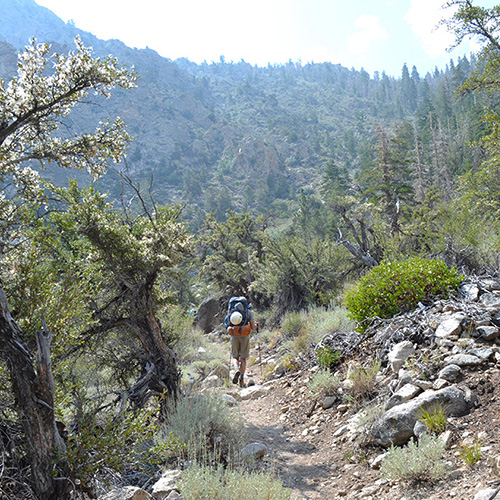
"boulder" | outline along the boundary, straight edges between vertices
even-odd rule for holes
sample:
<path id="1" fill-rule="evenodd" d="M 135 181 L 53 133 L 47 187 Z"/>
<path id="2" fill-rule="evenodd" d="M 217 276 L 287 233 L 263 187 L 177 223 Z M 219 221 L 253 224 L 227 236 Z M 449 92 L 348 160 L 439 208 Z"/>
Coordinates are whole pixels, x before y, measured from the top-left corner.
<path id="1" fill-rule="evenodd" d="M 197 326 L 201 329 L 206 333 L 210 333 L 214 328 L 223 322 L 223 318 L 220 317 L 219 308 L 220 295 L 213 295 L 201 303 L 198 309 L 197 318 Z"/>
<path id="2" fill-rule="evenodd" d="M 419 394 L 422 390 L 418 386 L 408 383 L 402 387 L 396 392 L 391 396 L 386 405 L 386 411 L 393 407 L 404 403 L 412 399 Z"/>
<path id="3" fill-rule="evenodd" d="M 493 293 L 487 293 L 480 296 L 480 303 L 483 305 L 489 310 L 491 314 L 496 314 L 500 312 L 500 297 Z"/>
<path id="4" fill-rule="evenodd" d="M 164 500 L 174 491 L 178 490 L 177 486 L 177 482 L 180 478 L 181 474 L 181 470 L 166 470 L 162 475 L 158 481 L 153 485 L 152 491 L 152 495 L 154 499 L 159 500 Z"/>
<path id="5" fill-rule="evenodd" d="M 471 302 L 475 302 L 478 300 L 480 291 L 478 285 L 474 283 L 467 283 L 460 286 L 459 289 L 462 294 L 466 300 Z"/>
<path id="6" fill-rule="evenodd" d="M 478 328 L 478 332 L 481 339 L 483 339 L 487 341 L 491 341 L 499 337 L 500 335 L 500 329 L 496 326 L 483 326 Z"/>
<path id="7" fill-rule="evenodd" d="M 444 361 L 445 366 L 454 364 L 460 367 L 471 366 L 479 366 L 484 361 L 478 357 L 471 354 L 455 354 L 445 358 Z"/>
<path id="8" fill-rule="evenodd" d="M 422 408 L 427 410 L 436 404 L 442 405 L 449 416 L 462 416 L 468 413 L 470 409 L 461 390 L 455 386 L 451 386 L 437 391 L 430 390 L 421 394 L 415 398 L 403 404 L 393 407 L 386 412 L 373 424 L 371 432 L 371 441 L 375 444 L 386 447 L 390 446 L 391 444 L 400 445 L 404 444 L 413 436 L 415 424 L 419 419 Z"/>
<path id="9" fill-rule="evenodd" d="M 491 500 L 499 497 L 498 496 L 499 488 L 489 488 L 481 490 L 475 494 L 474 499 L 475 500 Z"/>
<path id="10" fill-rule="evenodd" d="M 255 386 L 248 387 L 241 390 L 240 395 L 242 400 L 254 400 L 266 395 L 269 390 L 269 387 L 265 387 L 261 385 L 253 385 Z"/>
<path id="11" fill-rule="evenodd" d="M 403 366 L 407 358 L 412 355 L 415 351 L 413 344 L 409 341 L 403 341 L 403 342 L 396 344 L 391 350 L 388 355 L 388 359 L 392 369 L 394 373 L 398 373 Z"/>
<path id="12" fill-rule="evenodd" d="M 462 372 L 460 366 L 453 364 L 449 364 L 440 371 L 437 377 L 439 379 L 447 380 L 449 382 L 453 382 L 458 379 Z"/>

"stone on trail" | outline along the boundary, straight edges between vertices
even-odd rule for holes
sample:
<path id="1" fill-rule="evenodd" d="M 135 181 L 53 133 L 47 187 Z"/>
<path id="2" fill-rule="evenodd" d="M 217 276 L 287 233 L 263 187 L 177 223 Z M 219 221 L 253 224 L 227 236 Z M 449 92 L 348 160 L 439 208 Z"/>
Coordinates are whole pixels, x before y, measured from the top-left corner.
<path id="1" fill-rule="evenodd" d="M 99 496 L 98 500 L 151 500 L 153 497 L 148 493 L 144 490 L 138 487 L 132 486 L 125 486 L 123 487 L 115 488 L 103 496 Z"/>

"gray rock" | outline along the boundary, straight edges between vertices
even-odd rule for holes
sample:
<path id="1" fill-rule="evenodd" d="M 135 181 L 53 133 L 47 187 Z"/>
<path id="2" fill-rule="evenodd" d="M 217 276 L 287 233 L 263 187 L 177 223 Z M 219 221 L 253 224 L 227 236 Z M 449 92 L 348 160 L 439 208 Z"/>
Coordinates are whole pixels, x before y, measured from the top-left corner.
<path id="1" fill-rule="evenodd" d="M 492 349 L 488 348 L 473 348 L 468 351 L 468 354 L 470 354 L 479 358 L 484 361 L 486 361 L 493 356 L 494 352 Z"/>
<path id="2" fill-rule="evenodd" d="M 433 384 L 433 389 L 435 390 L 439 390 L 449 385 L 449 381 L 446 381 L 448 380 L 438 378 L 438 379 L 435 380 Z"/>
<path id="3" fill-rule="evenodd" d="M 483 339 L 487 341 L 491 341 L 499 337 L 500 335 L 500 329 L 496 326 L 482 326 L 477 329 L 478 332 L 481 339 Z"/>
<path id="4" fill-rule="evenodd" d="M 182 500 L 182 498 L 180 494 L 176 491 L 174 490 L 167 496 L 165 500 Z"/>
<path id="5" fill-rule="evenodd" d="M 255 442 L 247 445 L 241 450 L 241 454 L 242 458 L 247 459 L 255 459 L 264 457 L 267 451 L 267 446 L 261 443 Z"/>
<path id="6" fill-rule="evenodd" d="M 453 364 L 449 364 L 440 371 L 438 375 L 438 379 L 441 379 L 446 380 L 450 382 L 453 382 L 458 379 L 462 372 L 460 366 Z"/>
<path id="7" fill-rule="evenodd" d="M 420 387 L 408 383 L 402 387 L 390 397 L 386 405 L 386 410 L 406 402 L 418 395 L 422 391 Z"/>
<path id="8" fill-rule="evenodd" d="M 415 349 L 410 341 L 403 341 L 403 342 L 396 344 L 391 350 L 388 355 L 388 359 L 392 369 L 394 373 L 398 373 L 403 366 L 406 359 L 414 353 Z"/>
<path id="9" fill-rule="evenodd" d="M 203 301 L 200 305 L 198 309 L 197 316 L 198 320 L 196 325 L 206 333 L 210 333 L 213 329 L 223 321 L 223 318 L 219 317 L 219 304 L 220 296 L 216 294 Z"/>
<path id="10" fill-rule="evenodd" d="M 382 463 L 387 456 L 387 453 L 382 453 L 375 457 L 370 463 L 370 467 L 374 469 L 379 469 Z"/>
<path id="11" fill-rule="evenodd" d="M 99 496 L 98 500 L 151 500 L 153 497 L 144 490 L 138 487 L 132 486 L 127 486 L 123 487 L 115 488 L 103 496 Z"/>
<path id="12" fill-rule="evenodd" d="M 164 500 L 174 491 L 178 490 L 177 486 L 177 482 L 180 478 L 181 474 L 181 470 L 166 470 L 162 475 L 158 481 L 153 485 L 152 491 L 152 495 L 154 499 L 160 500 Z"/>
<path id="13" fill-rule="evenodd" d="M 480 303 L 486 307 L 492 314 L 496 314 L 500 312 L 500 297 L 493 293 L 485 293 L 480 298 Z"/>
<path id="14" fill-rule="evenodd" d="M 445 366 L 453 364 L 460 367 L 471 366 L 479 366 L 483 361 L 476 356 L 469 354 L 455 354 L 445 358 L 444 361 Z"/>
<path id="15" fill-rule="evenodd" d="M 255 386 L 248 387 L 241 390 L 240 395 L 242 400 L 254 400 L 266 395 L 270 388 L 265 386 L 259 385 L 253 385 Z"/>
<path id="16" fill-rule="evenodd" d="M 500 313 L 496 313 L 498 314 L 494 314 L 491 318 L 492 323 L 497 326 L 500 326 Z"/>
<path id="17" fill-rule="evenodd" d="M 467 283 L 463 285 L 458 288 L 466 300 L 473 302 L 477 301 L 479 297 L 479 288 L 476 284 L 472 283 Z"/>
<path id="18" fill-rule="evenodd" d="M 338 399 L 336 396 L 328 396 L 324 398 L 321 404 L 322 408 L 324 409 L 328 409 L 332 407 Z"/>
<path id="19" fill-rule="evenodd" d="M 425 433 L 429 430 L 428 429 L 426 425 L 422 422 L 419 420 L 418 419 L 414 426 L 413 431 L 414 435 L 419 438 Z"/>
<path id="20" fill-rule="evenodd" d="M 435 336 L 439 338 L 444 338 L 444 339 L 448 338 L 452 336 L 459 336 L 462 329 L 461 325 L 461 321 L 464 317 L 453 317 L 446 320 L 440 324 L 437 328 L 435 332 Z"/>
<path id="21" fill-rule="evenodd" d="M 413 436 L 415 424 L 420 416 L 421 409 L 429 409 L 435 404 L 440 404 L 446 408 L 448 416 L 461 416 L 467 414 L 471 408 L 466 401 L 463 393 L 456 386 L 452 386 L 436 391 L 430 390 L 403 404 L 394 407 L 389 410 L 373 424 L 371 432 L 371 440 L 375 444 L 387 447 L 392 444 L 399 445 L 406 443 Z"/>
<path id="22" fill-rule="evenodd" d="M 486 489 L 481 490 L 474 495 L 474 500 L 491 500 L 499 497 L 497 495 L 500 489 L 496 488 L 488 488 Z"/>
<path id="23" fill-rule="evenodd" d="M 471 407 L 475 407 L 478 405 L 479 401 L 478 397 L 477 397 L 469 387 L 465 386 L 461 386 L 461 389 L 464 394 L 465 401 L 466 401 L 470 408 Z"/>

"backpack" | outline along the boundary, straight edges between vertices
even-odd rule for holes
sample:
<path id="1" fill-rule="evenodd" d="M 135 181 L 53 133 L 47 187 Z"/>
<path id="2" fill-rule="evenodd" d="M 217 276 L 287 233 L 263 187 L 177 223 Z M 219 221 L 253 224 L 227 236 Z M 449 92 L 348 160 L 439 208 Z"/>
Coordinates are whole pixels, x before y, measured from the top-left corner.
<path id="1" fill-rule="evenodd" d="M 249 305 L 246 298 L 242 296 L 238 297 L 232 297 L 229 301 L 227 314 L 224 321 L 225 327 L 230 335 L 249 335 L 251 330 L 249 325 L 250 321 Z M 231 315 L 235 312 L 239 312 L 242 316 L 242 321 L 237 325 L 233 325 L 231 322 Z"/>

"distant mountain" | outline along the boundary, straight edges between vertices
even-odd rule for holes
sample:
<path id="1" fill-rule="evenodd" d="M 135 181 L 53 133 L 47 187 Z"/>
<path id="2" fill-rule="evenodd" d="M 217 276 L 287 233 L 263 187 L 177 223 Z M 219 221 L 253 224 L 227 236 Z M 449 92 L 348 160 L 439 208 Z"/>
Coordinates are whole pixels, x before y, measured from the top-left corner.
<path id="1" fill-rule="evenodd" d="M 129 171 L 136 182 L 147 182 L 153 174 L 155 194 L 159 202 L 188 201 L 195 207 L 189 214 L 194 218 L 196 210 L 224 212 L 228 208 L 245 208 L 264 212 L 276 206 L 284 210 L 300 189 L 310 192 L 318 189 L 326 162 L 332 158 L 355 176 L 363 162 L 372 161 L 371 143 L 375 125 L 426 115 L 431 112 L 449 123 L 453 110 L 453 88 L 467 77 L 472 65 L 465 58 L 452 67 L 421 78 L 415 67 L 410 74 L 404 66 L 401 79 L 396 80 L 383 74 L 372 78 L 364 71 L 356 71 L 328 63 L 303 65 L 294 63 L 261 68 L 245 63 L 218 63 L 198 65 L 184 59 L 173 61 L 160 57 L 155 51 L 132 49 L 117 40 L 103 41 L 62 21 L 50 11 L 31 0 L 0 0 L 1 23 L 0 40 L 0 76 L 6 80 L 16 71 L 16 52 L 31 38 L 51 42 L 58 51 L 72 50 L 75 35 L 79 34 L 86 45 L 92 46 L 96 55 L 114 54 L 123 65 L 134 66 L 141 77 L 137 89 L 117 92 L 101 106 L 81 106 L 71 119 L 74 127 L 90 127 L 105 116 L 122 116 L 135 139 L 126 162 Z M 106 176 L 104 187 L 117 193 L 116 177 Z"/>

